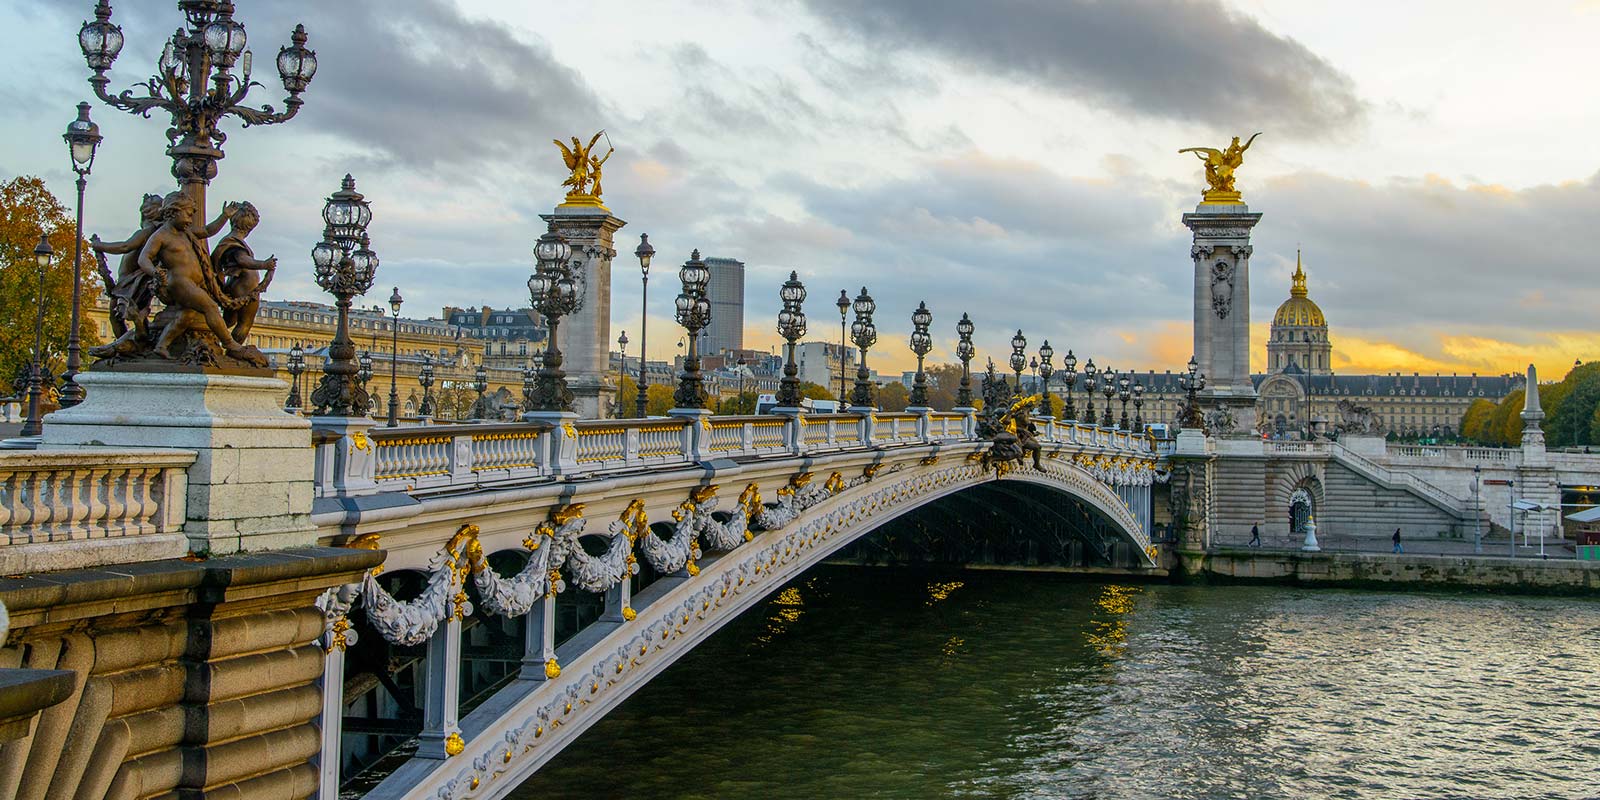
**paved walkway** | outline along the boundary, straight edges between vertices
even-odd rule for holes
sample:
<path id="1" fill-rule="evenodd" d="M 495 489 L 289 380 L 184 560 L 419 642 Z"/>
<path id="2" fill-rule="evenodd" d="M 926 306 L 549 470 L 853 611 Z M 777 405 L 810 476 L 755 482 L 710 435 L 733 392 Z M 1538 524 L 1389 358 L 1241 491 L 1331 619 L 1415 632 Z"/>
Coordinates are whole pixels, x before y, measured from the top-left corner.
<path id="1" fill-rule="evenodd" d="M 1515 554 L 1504 534 L 1484 538 L 1480 553 L 1474 553 L 1474 542 L 1470 539 L 1407 538 L 1402 530 L 1402 543 L 1405 553 L 1414 554 L 1503 557 L 1541 558 L 1538 537 L 1532 537 L 1525 546 L 1522 535 L 1518 533 Z M 1390 553 L 1393 548 L 1391 539 L 1387 536 L 1318 535 L 1318 543 L 1321 548 L 1328 551 Z M 1544 544 L 1544 557 L 1571 559 L 1575 558 L 1575 549 L 1572 541 L 1547 538 Z M 1277 536 L 1263 535 L 1261 548 L 1269 550 L 1300 550 L 1304 537 Z M 1213 546 L 1232 547 L 1248 547 L 1249 534 L 1239 536 L 1217 537 L 1213 539 Z"/>

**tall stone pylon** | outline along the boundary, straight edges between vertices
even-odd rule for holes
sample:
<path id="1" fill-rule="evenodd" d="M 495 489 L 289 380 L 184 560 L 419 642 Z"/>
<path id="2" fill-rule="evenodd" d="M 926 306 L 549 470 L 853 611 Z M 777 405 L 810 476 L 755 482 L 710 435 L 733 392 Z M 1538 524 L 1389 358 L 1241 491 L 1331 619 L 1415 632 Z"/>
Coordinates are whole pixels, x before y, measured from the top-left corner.
<path id="1" fill-rule="evenodd" d="M 598 203 L 576 204 L 569 202 L 554 208 L 554 213 L 540 216 L 571 245 L 575 279 L 579 284 L 581 301 L 576 311 L 561 321 L 558 344 L 565 358 L 564 368 L 575 400 L 574 408 L 582 419 L 595 419 L 613 416 L 611 407 L 616 388 L 607 377 L 609 362 L 611 291 L 611 261 L 617 254 L 613 246 L 614 233 L 626 224 Z"/>
<path id="2" fill-rule="evenodd" d="M 1229 434 L 1254 435 L 1256 424 L 1256 394 L 1250 371 L 1250 328 L 1249 260 L 1252 252 L 1250 233 L 1263 215 L 1251 212 L 1235 192 L 1230 200 L 1220 201 L 1208 199 L 1198 205 L 1194 212 L 1182 215 L 1182 222 L 1194 233 L 1191 254 L 1194 270 L 1194 355 L 1207 383 L 1199 397 L 1204 410 L 1229 410 L 1233 424 L 1212 431 L 1225 436 Z"/>

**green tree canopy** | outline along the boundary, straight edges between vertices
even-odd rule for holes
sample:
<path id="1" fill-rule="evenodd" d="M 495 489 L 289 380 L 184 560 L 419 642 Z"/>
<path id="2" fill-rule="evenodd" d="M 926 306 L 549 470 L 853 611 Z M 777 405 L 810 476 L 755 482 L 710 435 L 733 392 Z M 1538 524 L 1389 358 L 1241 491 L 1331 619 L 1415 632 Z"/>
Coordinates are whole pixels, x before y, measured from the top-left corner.
<path id="1" fill-rule="evenodd" d="M 802 397 L 814 400 L 835 400 L 837 398 L 829 388 L 810 382 L 803 382 L 800 387 Z"/>
<path id="2" fill-rule="evenodd" d="M 878 388 L 876 395 L 876 401 L 877 407 L 886 412 L 897 412 L 904 411 L 909 401 L 909 393 L 903 384 L 897 381 L 890 383 Z"/>

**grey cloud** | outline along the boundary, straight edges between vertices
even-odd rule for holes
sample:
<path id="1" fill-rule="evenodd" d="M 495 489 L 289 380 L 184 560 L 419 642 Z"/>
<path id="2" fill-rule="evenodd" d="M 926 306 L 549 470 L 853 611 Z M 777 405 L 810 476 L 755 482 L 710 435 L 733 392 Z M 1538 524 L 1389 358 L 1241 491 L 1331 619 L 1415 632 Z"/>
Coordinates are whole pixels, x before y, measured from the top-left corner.
<path id="1" fill-rule="evenodd" d="M 1098 0 L 881 0 L 801 0 L 817 15 L 873 44 L 930 51 L 959 59 L 971 66 L 1129 112 L 1232 129 L 1244 124 L 1295 136 L 1318 136 L 1359 124 L 1367 111 L 1350 78 L 1294 39 L 1276 35 L 1255 20 L 1227 9 L 1219 0 L 1146 0 L 1142 2 L 1105 2 Z"/>

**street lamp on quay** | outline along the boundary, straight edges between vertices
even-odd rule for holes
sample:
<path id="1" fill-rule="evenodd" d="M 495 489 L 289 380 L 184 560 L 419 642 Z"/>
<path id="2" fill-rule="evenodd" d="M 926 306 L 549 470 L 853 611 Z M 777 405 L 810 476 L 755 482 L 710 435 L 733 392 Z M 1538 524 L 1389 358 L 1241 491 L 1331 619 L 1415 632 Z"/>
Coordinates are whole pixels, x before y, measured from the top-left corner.
<path id="1" fill-rule="evenodd" d="M 1038 374 L 1042 382 L 1041 395 L 1041 411 L 1043 416 L 1050 416 L 1054 413 L 1051 398 L 1050 381 L 1055 371 L 1052 361 L 1055 352 L 1046 339 L 1038 351 Z"/>
<path id="2" fill-rule="evenodd" d="M 20 433 L 21 438 L 42 436 L 41 396 L 43 389 L 43 367 L 42 340 L 44 309 L 44 286 L 45 274 L 54 255 L 46 234 L 41 232 L 39 241 L 33 251 L 38 274 L 38 290 L 34 346 L 28 381 L 28 404 L 27 415 Z"/>
<path id="3" fill-rule="evenodd" d="M 700 331 L 710 323 L 711 307 L 705 291 L 709 280 L 709 270 L 701 259 L 698 249 L 694 249 L 689 260 L 678 270 L 682 289 L 675 301 L 676 321 L 688 331 L 688 345 L 678 386 L 674 394 L 674 407 L 682 409 L 703 409 L 708 406 L 700 364 L 699 345 Z"/>
<path id="4" fill-rule="evenodd" d="M 89 80 L 99 100 L 124 111 L 147 117 L 154 111 L 165 111 L 171 115 L 167 153 L 173 162 L 172 173 L 199 212 L 194 216 L 197 232 L 205 226 L 205 186 L 217 175 L 217 163 L 224 155 L 220 147 L 227 137 L 219 129 L 220 121 L 232 114 L 249 127 L 283 123 L 294 117 L 304 101 L 300 98 L 317 71 L 316 53 L 306 48 L 307 35 L 303 24 L 293 28 L 288 46 L 281 47 L 275 60 L 280 79 L 287 94 L 281 113 L 270 106 L 255 108 L 243 104 L 251 88 L 261 85 L 251 80 L 252 62 L 244 26 L 233 19 L 234 4 L 226 0 L 179 0 L 188 27 L 178 29 L 166 43 L 157 65 L 158 75 L 137 86 L 145 95 L 136 97 L 132 89 L 116 94 L 107 92 L 108 73 L 124 44 L 124 36 L 119 26 L 111 23 L 112 10 L 108 0 L 99 0 L 94 9 L 94 21 L 83 23 L 79 33 L 80 49 L 93 75 Z M 349 405 L 349 397 L 336 404 L 342 409 Z M 237 63 L 240 75 L 232 74 Z"/>
<path id="5" fill-rule="evenodd" d="M 80 366 L 80 346 L 79 331 L 82 273 L 83 208 L 87 177 L 90 173 L 97 149 L 103 138 L 96 123 L 89 118 L 90 104 L 84 101 L 77 106 L 78 116 L 68 126 L 63 139 L 68 146 L 73 169 L 76 174 L 77 199 L 73 265 L 73 281 L 69 331 L 68 336 L 66 369 L 62 386 L 60 403 L 63 408 L 75 406 L 83 401 L 86 391 L 74 381 Z"/>
<path id="6" fill-rule="evenodd" d="M 1019 396 L 1022 392 L 1022 386 L 1021 382 L 1022 372 L 1027 366 L 1027 356 L 1025 351 L 1027 340 L 1020 328 L 1011 340 L 1012 352 L 1010 358 L 1010 366 L 1015 375 L 1015 390 Z"/>
<path id="7" fill-rule="evenodd" d="M 741 354 L 736 362 L 738 376 L 737 403 L 742 406 L 742 396 L 744 393 L 746 358 Z"/>
<path id="8" fill-rule="evenodd" d="M 909 406 L 913 408 L 926 408 L 928 404 L 928 390 L 926 376 L 924 369 L 925 357 L 932 348 L 932 342 L 929 330 L 932 320 L 932 313 L 927 309 L 925 301 L 919 301 L 919 307 L 912 315 L 913 332 L 910 337 L 909 347 L 917 357 L 917 367 L 909 399 Z"/>
<path id="9" fill-rule="evenodd" d="M 619 369 L 619 375 L 626 376 L 626 351 L 629 340 L 625 330 L 619 334 L 618 340 L 620 364 Z M 626 414 L 624 410 L 626 403 L 626 399 L 619 396 L 613 412 L 618 419 L 625 418 Z M 528 392 L 525 388 L 525 397 Z M 619 382 L 619 393 L 620 391 L 620 380 Z M 525 378 L 525 387 L 527 383 Z"/>
<path id="10" fill-rule="evenodd" d="M 971 409 L 973 402 L 970 362 L 975 355 L 975 347 L 972 340 L 975 327 L 968 314 L 964 312 L 957 325 L 958 341 L 956 353 L 962 364 L 962 374 L 957 395 L 957 407 Z"/>
<path id="11" fill-rule="evenodd" d="M 1113 401 L 1118 391 L 1118 376 L 1114 369 L 1108 367 L 1103 370 L 1101 379 L 1102 393 L 1105 399 L 1104 414 L 1101 421 L 1102 426 L 1109 429 L 1115 427 L 1116 421 L 1113 414 Z"/>
<path id="12" fill-rule="evenodd" d="M 398 359 L 398 321 L 403 299 L 397 287 L 394 287 L 389 302 L 391 310 L 392 343 L 391 354 L 391 383 L 388 401 L 387 427 L 398 427 L 397 363 Z"/>
<path id="13" fill-rule="evenodd" d="M 846 323 L 846 316 L 852 305 L 851 301 L 847 294 L 847 290 L 842 289 L 836 303 L 841 318 L 840 365 L 840 397 L 841 409 L 848 405 L 846 389 L 847 354 Z"/>
<path id="14" fill-rule="evenodd" d="M 371 220 L 370 205 L 356 189 L 354 178 L 347 173 L 341 184 L 341 188 L 327 199 L 322 215 L 325 222 L 324 237 L 312 250 L 315 279 L 319 287 L 335 296 L 337 313 L 336 330 L 323 363 L 324 375 L 310 398 L 317 416 L 362 417 L 368 414 L 371 402 L 363 379 L 357 380 L 362 370 L 355 362 L 355 346 L 349 332 L 349 314 L 354 297 L 365 293 L 372 286 L 379 260 L 370 247 L 367 228 Z"/>
<path id="15" fill-rule="evenodd" d="M 1482 554 L 1481 520 L 1482 514 L 1479 497 L 1481 478 L 1481 465 L 1474 465 L 1473 472 L 1473 508 L 1475 529 L 1474 534 L 1474 554 Z"/>
<path id="16" fill-rule="evenodd" d="M 805 287 L 798 279 L 797 272 L 792 271 L 789 279 L 779 288 L 782 307 L 777 319 L 777 331 L 785 341 L 785 364 L 776 399 L 776 406 L 780 408 L 800 408 L 802 403 L 796 358 L 796 342 L 807 333 L 807 319 L 802 306 L 807 294 Z"/>
<path id="17" fill-rule="evenodd" d="M 361 353 L 359 360 L 358 375 L 364 391 L 368 391 L 369 399 L 370 395 L 369 385 L 374 373 L 372 356 L 370 350 L 366 350 Z"/>
<path id="18" fill-rule="evenodd" d="M 286 410 L 292 410 L 297 413 L 300 411 L 303 402 L 300 390 L 300 376 L 305 371 L 304 349 L 300 343 L 296 342 L 290 350 L 287 362 L 287 367 L 292 379 L 291 391 L 286 404 Z"/>
<path id="19" fill-rule="evenodd" d="M 1096 425 L 1097 421 L 1094 408 L 1094 399 L 1098 383 L 1098 371 L 1091 357 L 1085 364 L 1083 371 L 1083 379 L 1086 396 L 1086 408 L 1084 420 L 1090 425 Z"/>
<path id="20" fill-rule="evenodd" d="M 872 408 L 874 403 L 874 389 L 866 362 L 868 349 L 877 343 L 878 335 L 873 320 L 876 304 L 863 285 L 860 293 L 852 303 L 856 316 L 851 326 L 851 340 L 858 347 L 859 353 L 857 373 L 851 399 L 851 405 L 863 408 Z"/>
<path id="21" fill-rule="evenodd" d="M 485 365 L 481 360 L 475 369 L 473 386 L 478 396 L 473 409 L 472 418 L 481 420 L 487 418 L 488 414 L 487 402 L 485 397 L 489 384 Z"/>
<path id="22" fill-rule="evenodd" d="M 636 249 L 635 254 L 640 264 L 642 283 L 642 295 L 640 341 L 640 356 L 639 379 L 637 384 L 636 417 L 643 419 L 647 413 L 647 313 L 648 279 L 650 267 L 655 250 L 649 242 L 647 234 L 641 234 L 640 243 Z"/>
<path id="23" fill-rule="evenodd" d="M 572 411 L 573 394 L 567 384 L 562 366 L 563 356 L 557 345 L 557 333 L 561 317 L 571 313 L 577 308 L 578 295 L 570 265 L 572 250 L 566 240 L 552 230 L 547 230 L 535 245 L 536 269 L 527 282 L 533 307 L 546 318 L 547 343 L 537 379 L 532 406 L 535 411 L 566 413 Z M 478 372 L 484 375 L 481 363 Z"/>
<path id="24" fill-rule="evenodd" d="M 1073 396 L 1074 387 L 1077 380 L 1077 360 L 1072 350 L 1069 350 L 1063 361 L 1063 366 L 1065 373 L 1064 384 L 1065 382 L 1063 418 L 1067 420 L 1077 420 Z"/>

